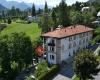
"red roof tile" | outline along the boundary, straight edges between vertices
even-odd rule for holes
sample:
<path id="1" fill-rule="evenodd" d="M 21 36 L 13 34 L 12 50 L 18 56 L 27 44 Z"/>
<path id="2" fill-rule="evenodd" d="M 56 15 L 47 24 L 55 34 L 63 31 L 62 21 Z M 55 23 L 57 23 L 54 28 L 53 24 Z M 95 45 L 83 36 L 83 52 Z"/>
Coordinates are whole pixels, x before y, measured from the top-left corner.
<path id="1" fill-rule="evenodd" d="M 55 30 L 51 32 L 46 33 L 41 36 L 46 37 L 50 37 L 61 38 L 70 36 L 75 35 L 81 33 L 92 31 L 93 31 L 93 29 L 85 26 L 83 25 L 76 25 L 74 26 L 70 26 L 66 28 L 58 29 Z"/>

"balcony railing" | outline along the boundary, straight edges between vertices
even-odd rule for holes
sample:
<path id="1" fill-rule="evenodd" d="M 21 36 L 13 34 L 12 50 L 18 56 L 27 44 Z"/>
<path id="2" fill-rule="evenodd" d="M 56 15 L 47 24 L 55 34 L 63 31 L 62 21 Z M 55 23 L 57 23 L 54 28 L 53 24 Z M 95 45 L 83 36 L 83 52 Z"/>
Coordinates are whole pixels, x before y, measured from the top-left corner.
<path id="1" fill-rule="evenodd" d="M 55 43 L 48 43 L 48 46 L 55 46 Z"/>

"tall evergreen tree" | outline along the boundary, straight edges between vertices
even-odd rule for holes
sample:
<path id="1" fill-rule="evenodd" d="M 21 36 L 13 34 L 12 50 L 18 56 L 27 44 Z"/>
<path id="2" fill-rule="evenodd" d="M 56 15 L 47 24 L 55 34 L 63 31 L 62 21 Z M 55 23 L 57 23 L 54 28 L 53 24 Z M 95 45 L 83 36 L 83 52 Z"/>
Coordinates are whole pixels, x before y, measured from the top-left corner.
<path id="1" fill-rule="evenodd" d="M 59 5 L 59 21 L 60 25 L 66 26 L 70 25 L 69 12 L 69 10 L 65 1 L 66 0 L 62 0 Z"/>
<path id="2" fill-rule="evenodd" d="M 36 12 L 34 3 L 33 2 L 32 11 L 32 16 L 36 16 Z"/>
<path id="3" fill-rule="evenodd" d="M 41 21 L 40 25 L 42 29 L 42 32 L 48 32 L 50 27 L 49 22 L 50 16 L 49 18 L 48 7 L 47 2 L 45 2 L 44 13 L 42 18 Z"/>
<path id="4" fill-rule="evenodd" d="M 37 12 L 37 14 L 41 14 L 42 13 L 42 9 L 39 8 Z"/>
<path id="5" fill-rule="evenodd" d="M 12 17 L 16 16 L 16 10 L 14 6 L 13 5 L 10 11 L 11 16 L 14 16 Z"/>
<path id="6" fill-rule="evenodd" d="M 48 13 L 49 9 L 48 11 L 48 6 L 46 1 L 45 4 L 44 13 Z"/>
<path id="7" fill-rule="evenodd" d="M 55 11 L 53 9 L 52 13 L 51 17 L 52 15 L 53 27 L 56 28 L 57 24 L 57 20 Z"/>

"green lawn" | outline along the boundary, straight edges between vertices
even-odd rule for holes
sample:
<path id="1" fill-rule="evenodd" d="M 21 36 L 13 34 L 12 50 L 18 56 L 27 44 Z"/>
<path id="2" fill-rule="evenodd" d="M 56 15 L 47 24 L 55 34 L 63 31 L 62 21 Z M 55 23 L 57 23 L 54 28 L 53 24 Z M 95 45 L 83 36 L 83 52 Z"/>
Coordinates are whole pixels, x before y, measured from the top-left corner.
<path id="1" fill-rule="evenodd" d="M 30 36 L 31 40 L 33 41 L 34 40 L 41 35 L 41 30 L 42 29 L 38 28 L 38 24 L 37 23 L 25 24 L 21 23 L 17 23 L 13 22 L 12 24 L 8 24 L 8 27 L 4 29 L 1 33 L 1 35 L 6 35 L 4 34 L 9 35 L 12 33 L 16 32 L 20 33 L 18 32 L 25 32 L 26 34 L 26 35 Z"/>

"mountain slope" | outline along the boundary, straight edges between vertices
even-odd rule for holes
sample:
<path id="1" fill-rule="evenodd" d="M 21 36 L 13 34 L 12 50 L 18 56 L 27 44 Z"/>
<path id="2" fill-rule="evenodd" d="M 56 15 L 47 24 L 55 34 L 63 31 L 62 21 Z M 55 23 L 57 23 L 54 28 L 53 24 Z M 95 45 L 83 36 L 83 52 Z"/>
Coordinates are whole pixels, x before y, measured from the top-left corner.
<path id="1" fill-rule="evenodd" d="M 27 9 L 29 7 L 26 3 L 22 2 L 20 3 L 16 1 L 12 1 L 0 0 L 0 4 L 1 4 L 7 8 L 11 9 L 13 5 L 15 8 L 20 8 L 22 10 Z"/>
<path id="2" fill-rule="evenodd" d="M 1 4 L 5 7 L 9 9 L 11 9 L 13 5 L 15 8 L 20 8 L 22 10 L 26 10 L 24 9 L 31 8 L 32 7 L 32 3 L 27 3 L 14 1 L 1 0 L 0 0 L 0 4 Z M 35 5 L 35 6 L 38 11 L 39 8 L 43 9 L 44 7 L 44 5 Z M 51 8 L 53 7 L 49 6 L 47 7 Z"/>
<path id="3" fill-rule="evenodd" d="M 40 9 L 44 9 L 44 5 L 35 5 L 36 10 L 38 10 L 40 7 Z M 33 4 L 31 3 L 27 3 L 27 5 L 31 8 Z M 52 6 L 48 6 L 48 8 L 52 8 Z"/>
<path id="4" fill-rule="evenodd" d="M 6 8 L 0 4 L 0 11 L 7 9 Z"/>
<path id="5" fill-rule="evenodd" d="M 94 1 L 100 2 L 100 0 L 89 0 L 89 2 L 96 2 Z"/>

